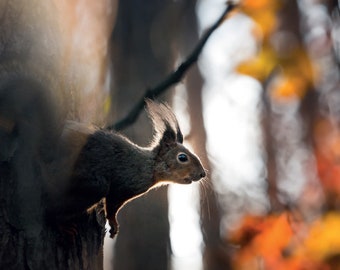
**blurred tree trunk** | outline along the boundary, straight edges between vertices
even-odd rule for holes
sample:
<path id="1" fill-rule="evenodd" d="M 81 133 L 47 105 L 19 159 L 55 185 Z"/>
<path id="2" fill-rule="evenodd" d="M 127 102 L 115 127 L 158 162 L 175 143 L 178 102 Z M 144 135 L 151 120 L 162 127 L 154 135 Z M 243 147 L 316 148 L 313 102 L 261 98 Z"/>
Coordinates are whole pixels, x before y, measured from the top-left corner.
<path id="1" fill-rule="evenodd" d="M 203 105 L 202 94 L 203 80 L 197 64 L 188 72 L 185 82 L 188 94 L 187 101 L 191 125 L 189 139 L 195 151 L 202 161 L 205 167 L 208 171 L 207 183 L 202 183 L 200 189 L 201 213 L 200 211 L 202 233 L 205 246 L 203 252 L 203 266 L 205 270 L 210 270 L 229 269 L 229 259 L 224 249 L 220 234 L 221 210 L 218 203 L 211 179 L 211 168 L 206 148 L 206 135 L 203 116 Z M 198 42 L 198 28 L 197 23 L 196 8 L 197 0 L 183 1 L 181 18 L 183 18 L 181 22 L 180 47 L 180 52 L 184 58 Z"/>
<path id="2" fill-rule="evenodd" d="M 102 203 L 91 212 L 73 221 L 73 225 L 66 232 L 46 216 L 46 188 L 51 180 L 49 170 L 53 160 L 58 159 L 58 142 L 66 119 L 74 119 L 80 104 L 76 87 L 81 87 L 68 65 L 62 65 L 62 39 L 58 21 L 60 14 L 53 1 L 44 1 L 0 0 L 0 269 L 103 269 L 103 240 L 105 232 L 105 217 Z M 67 15 L 61 11 L 64 20 Z M 65 169 L 56 167 L 56 171 Z"/>
<path id="3" fill-rule="evenodd" d="M 228 254 L 223 246 L 223 242 L 220 235 L 221 210 L 218 203 L 217 196 L 213 188 L 213 184 L 211 181 L 211 168 L 206 149 L 206 136 L 203 119 L 202 108 L 202 80 L 198 68 L 194 67 L 189 73 L 187 78 L 188 100 L 189 115 L 191 120 L 190 141 L 195 151 L 200 157 L 205 167 L 208 171 L 208 176 L 207 180 L 211 183 L 202 183 L 200 189 L 201 213 L 200 211 L 202 233 L 205 246 L 203 252 L 203 265 L 205 270 L 209 270 L 230 269 Z"/>
<path id="4" fill-rule="evenodd" d="M 322 211 L 328 210 L 334 210 L 338 211 L 340 208 L 340 198 L 338 190 L 335 185 L 338 181 L 338 176 L 333 168 L 338 167 L 339 153 L 335 148 L 333 141 L 339 141 L 340 121 L 340 83 L 339 70 L 340 66 L 339 35 L 340 16 L 339 1 L 325 0 L 319 2 L 307 1 L 303 7 L 300 7 L 300 16 L 302 32 L 305 44 L 305 48 L 317 71 L 317 76 L 314 87 L 308 93 L 302 104 L 301 112 L 306 122 L 310 136 L 306 136 L 313 149 L 317 170 L 316 181 L 309 183 L 309 188 L 306 193 L 313 188 L 324 194 L 317 204 L 306 197 L 299 203 L 306 204 L 305 200 L 314 207 L 318 214 Z M 315 29 L 321 30 L 320 35 L 314 35 Z M 339 261 L 335 259 L 334 266 L 339 265 Z"/>
<path id="5" fill-rule="evenodd" d="M 116 26 L 112 38 L 112 54 L 114 85 L 112 100 L 113 114 L 117 120 L 126 115 L 129 110 L 139 98 L 143 95 L 147 88 L 162 80 L 171 70 L 173 60 L 171 48 L 172 43 L 171 38 L 172 32 L 171 25 L 166 25 L 164 20 L 168 18 L 168 4 L 173 1 L 155 0 L 146 2 L 141 0 L 126 0 L 119 3 Z M 118 219 L 121 226 L 117 238 L 114 256 L 114 269 L 124 269 L 128 270 L 139 269 L 169 269 L 170 261 L 170 247 L 167 192 L 167 188 L 163 187 L 131 202 L 120 211 Z M 152 137 L 152 128 L 144 114 L 133 126 L 123 132 L 136 143 L 142 145 L 147 145 Z"/>
<path id="6" fill-rule="evenodd" d="M 300 115 L 299 111 L 295 112 L 292 111 L 292 103 L 281 103 L 272 96 L 271 91 L 271 83 L 281 73 L 277 66 L 267 78 L 263 85 L 264 90 L 263 95 L 264 109 L 262 117 L 264 138 L 266 150 L 268 193 L 268 198 L 272 212 L 279 212 L 292 203 L 292 194 L 279 188 L 283 181 L 290 178 L 290 169 L 287 165 L 287 161 L 294 156 L 299 147 L 303 147 L 302 137 L 304 136 L 300 121 Z M 298 6 L 296 1 L 289 1 L 283 6 L 278 15 L 280 19 L 280 23 L 277 27 L 277 31 L 292 39 L 280 42 L 276 40 L 275 47 L 279 55 L 283 58 L 287 58 L 295 52 L 302 46 L 301 41 L 301 37 L 298 26 L 299 24 L 299 15 Z M 294 119 L 289 119 L 289 114 L 296 113 Z M 296 141 L 301 142 L 296 146 Z M 311 111 L 306 114 L 312 115 Z M 285 152 L 280 150 L 285 148 Z M 288 45 L 289 41 L 293 44 Z M 292 134 L 291 130 L 296 131 Z"/>

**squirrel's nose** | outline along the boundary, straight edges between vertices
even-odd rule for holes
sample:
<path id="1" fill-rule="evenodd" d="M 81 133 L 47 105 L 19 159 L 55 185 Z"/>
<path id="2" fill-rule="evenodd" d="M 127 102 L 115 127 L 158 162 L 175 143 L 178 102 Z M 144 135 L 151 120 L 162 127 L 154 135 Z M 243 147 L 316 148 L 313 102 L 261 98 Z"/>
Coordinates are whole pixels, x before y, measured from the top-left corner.
<path id="1" fill-rule="evenodd" d="M 206 172 L 204 171 L 202 171 L 200 175 L 201 179 L 202 178 L 206 177 Z"/>

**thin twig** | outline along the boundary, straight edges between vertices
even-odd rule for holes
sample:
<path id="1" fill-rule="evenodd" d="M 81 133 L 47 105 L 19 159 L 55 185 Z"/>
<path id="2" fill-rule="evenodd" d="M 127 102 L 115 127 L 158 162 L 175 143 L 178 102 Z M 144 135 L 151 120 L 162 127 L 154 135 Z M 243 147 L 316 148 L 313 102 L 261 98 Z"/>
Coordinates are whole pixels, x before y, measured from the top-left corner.
<path id="1" fill-rule="evenodd" d="M 181 63 L 175 71 L 170 74 L 161 82 L 153 88 L 148 89 L 143 96 L 135 105 L 127 115 L 127 116 L 120 120 L 114 124 L 107 127 L 107 129 L 121 130 L 127 127 L 136 121 L 140 113 L 144 107 L 146 98 L 154 99 L 158 96 L 164 92 L 171 86 L 181 81 L 185 74 L 194 63 L 197 62 L 199 56 L 204 46 L 211 35 L 219 26 L 223 21 L 226 16 L 234 9 L 235 5 L 231 3 L 228 3 L 228 6 L 216 22 L 208 29 L 192 52 L 183 63 Z"/>

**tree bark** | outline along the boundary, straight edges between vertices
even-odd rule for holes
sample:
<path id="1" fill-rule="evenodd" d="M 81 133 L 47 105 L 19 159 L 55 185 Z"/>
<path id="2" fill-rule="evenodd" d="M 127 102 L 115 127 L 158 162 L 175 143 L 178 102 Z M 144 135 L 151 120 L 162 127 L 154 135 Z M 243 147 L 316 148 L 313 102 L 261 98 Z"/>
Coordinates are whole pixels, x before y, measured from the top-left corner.
<path id="1" fill-rule="evenodd" d="M 0 171 L 0 269 L 103 269 L 103 259 L 102 250 L 105 231 L 105 217 L 102 203 L 90 212 L 72 220 L 69 224 L 59 224 L 54 222 L 54 218 L 48 217 L 46 209 L 48 195 L 46 188 L 51 180 L 49 173 L 51 161 L 58 158 L 57 144 L 66 118 L 76 101 L 72 99 L 71 88 L 72 84 L 60 68 L 60 33 L 56 24 L 56 20 L 51 14 L 55 15 L 56 9 L 52 1 L 42 1 L 0 0 Z M 56 168 L 57 171 L 65 168 Z"/>

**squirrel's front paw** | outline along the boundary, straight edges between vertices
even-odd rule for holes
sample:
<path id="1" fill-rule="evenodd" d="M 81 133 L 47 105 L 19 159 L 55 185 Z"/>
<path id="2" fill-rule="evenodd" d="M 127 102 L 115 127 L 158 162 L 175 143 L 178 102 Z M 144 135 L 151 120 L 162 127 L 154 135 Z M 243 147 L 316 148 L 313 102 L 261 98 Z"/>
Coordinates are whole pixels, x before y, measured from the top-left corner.
<path id="1" fill-rule="evenodd" d="M 117 233 L 118 233 L 119 229 L 119 225 L 116 219 L 116 217 L 108 219 L 109 220 L 109 224 L 111 228 L 109 232 L 110 234 L 110 238 L 114 238 Z"/>
<path id="2" fill-rule="evenodd" d="M 113 239 L 118 232 L 118 227 L 111 227 L 110 232 L 109 230 L 110 234 L 110 238 L 112 238 Z"/>

